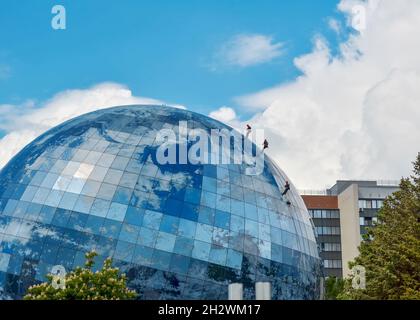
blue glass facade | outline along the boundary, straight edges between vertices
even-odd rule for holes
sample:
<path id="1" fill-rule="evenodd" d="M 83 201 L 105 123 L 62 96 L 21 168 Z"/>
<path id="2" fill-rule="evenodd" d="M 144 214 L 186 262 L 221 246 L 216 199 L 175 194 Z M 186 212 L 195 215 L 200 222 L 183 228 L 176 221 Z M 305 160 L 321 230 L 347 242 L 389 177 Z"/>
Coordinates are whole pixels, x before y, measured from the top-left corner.
<path id="1" fill-rule="evenodd" d="M 280 194 L 287 177 L 269 158 L 265 156 L 264 173 L 254 176 L 245 175 L 245 164 L 212 165 L 208 164 L 160 165 L 156 159 L 157 144 L 155 140 L 157 131 L 164 128 L 177 130 L 179 121 L 187 121 L 189 128 L 202 128 L 208 132 L 212 129 L 230 129 L 226 125 L 204 116 L 183 110 L 159 106 L 127 106 L 97 111 L 66 122 L 42 135 L 20 152 L 0 173 L 0 298 L 5 299 L 20 299 L 24 294 L 28 286 L 43 281 L 54 265 L 61 265 L 69 270 L 84 263 L 84 253 L 93 250 L 99 253 L 98 262 L 110 256 L 121 270 L 127 274 L 129 286 L 138 291 L 141 299 L 227 299 L 227 285 L 232 282 L 244 283 L 244 298 L 253 300 L 255 281 L 271 281 L 274 299 L 315 299 L 319 297 L 320 261 L 313 229 L 304 203 L 293 186 L 287 197 L 291 204 Z"/>

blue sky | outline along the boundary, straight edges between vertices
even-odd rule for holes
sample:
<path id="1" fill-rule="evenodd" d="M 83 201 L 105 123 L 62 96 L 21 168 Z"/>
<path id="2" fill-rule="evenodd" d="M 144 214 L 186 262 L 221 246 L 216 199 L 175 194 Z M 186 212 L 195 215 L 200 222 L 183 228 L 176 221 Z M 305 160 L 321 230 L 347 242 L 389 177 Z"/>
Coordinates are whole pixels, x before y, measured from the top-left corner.
<path id="1" fill-rule="evenodd" d="M 117 82 L 128 86 L 135 95 L 151 97 L 165 101 L 184 105 L 195 111 L 207 113 L 224 105 L 235 107 L 235 97 L 293 80 L 299 73 L 293 64 L 293 58 L 311 51 L 313 37 L 320 32 L 333 44 L 337 35 L 328 28 L 328 18 L 340 16 L 336 8 L 338 1 L 334 0 L 315 1 L 311 0 L 288 1 L 268 0 L 253 1 L 229 0 L 218 1 L 170 0 L 147 1 L 137 0 L 114 1 L 82 0 L 60 1 L 2 0 L 0 6 L 0 74 L 0 104 L 19 104 L 27 100 L 44 101 L 58 92 L 69 89 L 86 88 L 105 81 Z M 236 35 L 256 34 L 271 37 L 273 43 L 281 43 L 281 55 L 263 63 L 247 66 L 232 66 L 224 63 L 219 53 L 222 47 Z M 51 8 L 58 3 L 64 5 L 67 12 L 67 30 L 53 30 L 51 26 Z M 236 107 L 239 116 L 247 116 L 246 111 Z"/>
<path id="2" fill-rule="evenodd" d="M 311 189 L 329 187 L 338 179 L 370 179 L 393 180 L 410 174 L 410 162 L 417 156 L 420 133 L 420 114 L 418 106 L 420 99 L 420 45 L 418 34 L 420 27 L 420 1 L 416 0 L 183 0 L 132 0 L 116 1 L 82 0 L 0 0 L 0 167 L 27 144 L 42 133 L 64 121 L 84 113 L 113 105 L 147 103 L 180 104 L 191 110 L 206 114 L 239 128 L 250 122 L 254 128 L 263 128 L 265 137 L 270 141 L 269 155 L 280 165 L 299 188 Z M 67 30 L 53 30 L 51 9 L 57 4 L 64 5 L 67 12 Z"/>

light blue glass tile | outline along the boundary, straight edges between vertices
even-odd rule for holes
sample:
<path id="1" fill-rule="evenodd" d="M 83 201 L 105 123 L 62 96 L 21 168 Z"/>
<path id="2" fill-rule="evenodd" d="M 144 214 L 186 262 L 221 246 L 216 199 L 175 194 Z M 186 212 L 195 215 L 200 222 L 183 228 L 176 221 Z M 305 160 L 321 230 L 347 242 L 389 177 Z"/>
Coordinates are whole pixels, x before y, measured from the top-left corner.
<path id="1" fill-rule="evenodd" d="M 158 212 L 147 210 L 146 210 L 144 215 L 143 222 L 143 226 L 148 228 L 150 229 L 159 230 L 162 218 L 162 214 Z"/>
<path id="2" fill-rule="evenodd" d="M 158 231 L 143 227 L 141 227 L 139 235 L 137 240 L 137 244 L 144 246 L 153 248 L 155 247 Z"/>
<path id="3" fill-rule="evenodd" d="M 209 243 L 196 240 L 194 242 L 194 246 L 192 252 L 192 256 L 193 258 L 205 261 L 208 261 L 209 259 L 211 244 Z"/>
<path id="4" fill-rule="evenodd" d="M 182 217 L 179 221 L 178 231 L 178 235 L 183 237 L 190 238 L 192 238 L 191 239 L 195 237 L 196 231 L 197 223 L 190 220 L 182 219 Z"/>
<path id="5" fill-rule="evenodd" d="M 110 206 L 110 201 L 108 201 L 100 199 L 95 199 L 95 200 L 91 208 L 90 213 L 91 214 L 95 216 L 102 217 L 106 217 Z"/>
<path id="6" fill-rule="evenodd" d="M 119 221 L 121 222 L 124 221 L 125 215 L 128 207 L 129 206 L 120 204 L 121 203 L 112 202 L 109 209 L 107 216 L 108 219 Z"/>
<path id="7" fill-rule="evenodd" d="M 216 194 L 206 191 L 202 191 L 201 198 L 201 205 L 206 206 L 210 208 L 216 208 L 216 201 L 217 199 Z"/>
<path id="8" fill-rule="evenodd" d="M 172 252 L 174 248 L 176 236 L 175 235 L 160 231 L 157 236 L 156 245 L 155 244 L 156 249 L 158 249 L 163 251 Z"/>
<path id="9" fill-rule="evenodd" d="M 206 242 L 211 243 L 212 239 L 213 229 L 213 227 L 205 224 L 199 223 L 197 223 L 196 234 L 195 238 L 198 240 L 200 240 Z"/>

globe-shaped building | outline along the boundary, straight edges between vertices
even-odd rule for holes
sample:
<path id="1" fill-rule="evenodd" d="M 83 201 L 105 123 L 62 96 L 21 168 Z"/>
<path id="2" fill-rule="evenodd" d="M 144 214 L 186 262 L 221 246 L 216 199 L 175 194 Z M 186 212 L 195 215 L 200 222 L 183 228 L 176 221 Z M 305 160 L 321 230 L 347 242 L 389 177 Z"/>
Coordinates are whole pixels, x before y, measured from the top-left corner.
<path id="1" fill-rule="evenodd" d="M 67 271 L 84 264 L 86 252 L 97 251 L 97 268 L 106 257 L 112 257 L 115 265 L 128 276 L 128 287 L 137 290 L 140 299 L 227 299 L 229 283 L 243 283 L 245 299 L 255 299 L 255 282 L 270 282 L 272 286 L 272 299 L 319 299 L 319 283 L 321 266 L 312 225 L 304 203 L 294 187 L 283 197 L 282 192 L 287 176 L 265 155 L 262 174 L 250 175 L 245 172 L 250 162 L 219 164 L 190 162 L 164 163 L 158 160 L 159 143 L 156 138 L 161 129 L 172 130 L 180 137 L 180 121 L 194 129 L 202 129 L 210 135 L 212 129 L 232 129 L 220 122 L 192 112 L 163 106 L 122 106 L 93 112 L 68 121 L 50 130 L 28 145 L 0 171 L 0 299 L 21 299 L 28 287 L 46 280 L 46 276 L 55 265 L 63 266 Z M 180 151 L 184 142 L 180 139 L 171 143 Z"/>

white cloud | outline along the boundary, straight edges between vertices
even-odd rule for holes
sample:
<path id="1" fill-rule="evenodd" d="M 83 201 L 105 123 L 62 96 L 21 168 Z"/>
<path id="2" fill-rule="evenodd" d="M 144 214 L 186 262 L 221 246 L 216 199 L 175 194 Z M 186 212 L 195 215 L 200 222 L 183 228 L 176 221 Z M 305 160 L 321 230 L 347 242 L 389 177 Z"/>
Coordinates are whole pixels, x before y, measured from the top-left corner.
<path id="1" fill-rule="evenodd" d="M 234 120 L 236 120 L 236 113 L 232 108 L 228 107 L 222 107 L 217 110 L 210 113 L 209 116 L 219 121 L 228 123 Z"/>
<path id="2" fill-rule="evenodd" d="M 4 166 L 10 159 L 13 156 L 26 145 L 42 133 L 51 128 L 67 120 L 85 113 L 112 106 L 138 104 L 156 104 L 160 105 L 165 103 L 155 99 L 133 96 L 131 91 L 126 87 L 122 85 L 114 83 L 104 83 L 82 90 L 69 90 L 58 93 L 52 98 L 46 102 L 38 106 L 31 100 L 21 105 L 0 105 L 0 129 L 4 130 L 8 133 L 0 140 L 0 168 Z M 176 105 L 172 106 L 183 108 L 182 106 Z"/>
<path id="3" fill-rule="evenodd" d="M 347 15 L 349 25 L 353 20 L 351 16 L 354 6 L 364 6 L 366 10 L 366 29 L 361 33 L 355 33 L 340 45 L 340 56 L 331 56 L 327 41 L 321 37 L 316 37 L 313 52 L 295 59 L 294 63 L 303 74 L 294 81 L 236 99 L 241 105 L 259 112 L 253 120 L 254 127 L 264 127 L 271 143 L 268 153 L 274 157 L 300 188 L 320 188 L 333 183 L 337 179 L 353 178 L 376 179 L 397 179 L 410 174 L 411 164 L 420 148 L 420 43 L 418 35 L 420 28 L 420 2 L 416 0 L 405 0 L 397 1 L 387 0 L 368 2 L 352 0 L 342 0 L 337 8 Z"/>
<path id="4" fill-rule="evenodd" d="M 341 32 L 341 23 L 337 19 L 331 18 L 328 21 L 328 25 L 330 29 L 334 31 L 335 33 L 340 34 Z"/>
<path id="5" fill-rule="evenodd" d="M 210 117 L 220 121 L 221 122 L 226 124 L 240 132 L 244 131 L 244 125 L 240 120 L 235 111 L 235 110 L 229 107 L 224 106 L 210 113 L 209 116 Z"/>
<path id="6" fill-rule="evenodd" d="M 270 36 L 259 34 L 241 34 L 235 36 L 223 45 L 216 55 L 216 64 L 221 65 L 243 67 L 247 67 L 264 63 L 269 62 L 283 54 L 283 44 L 278 42 L 274 42 L 274 39 Z"/>

